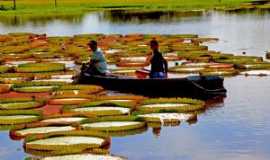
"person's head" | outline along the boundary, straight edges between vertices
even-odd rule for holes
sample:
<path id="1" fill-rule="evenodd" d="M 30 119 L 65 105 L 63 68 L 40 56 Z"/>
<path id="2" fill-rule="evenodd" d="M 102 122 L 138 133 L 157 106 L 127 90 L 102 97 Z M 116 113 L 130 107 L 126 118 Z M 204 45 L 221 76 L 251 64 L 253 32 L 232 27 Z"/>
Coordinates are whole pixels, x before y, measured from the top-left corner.
<path id="1" fill-rule="evenodd" d="M 96 51 L 97 49 L 97 42 L 93 40 L 92 40 L 87 44 L 89 48 L 93 51 Z"/>
<path id="2" fill-rule="evenodd" d="M 150 41 L 150 47 L 153 51 L 158 50 L 159 46 L 158 41 L 154 39 Z"/>

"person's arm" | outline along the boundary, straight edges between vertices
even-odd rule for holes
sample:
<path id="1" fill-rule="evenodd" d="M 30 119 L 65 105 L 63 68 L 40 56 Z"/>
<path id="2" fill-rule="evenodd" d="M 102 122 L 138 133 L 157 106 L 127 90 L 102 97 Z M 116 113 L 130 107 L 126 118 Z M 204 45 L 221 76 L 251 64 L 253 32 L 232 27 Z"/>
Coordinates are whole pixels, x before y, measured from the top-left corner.
<path id="1" fill-rule="evenodd" d="M 151 52 L 150 55 L 149 53 L 146 59 L 145 65 L 147 66 L 151 64 L 151 60 L 153 56 Z"/>
<path id="2" fill-rule="evenodd" d="M 166 78 L 168 75 L 168 63 L 166 59 L 164 59 L 164 63 Z"/>

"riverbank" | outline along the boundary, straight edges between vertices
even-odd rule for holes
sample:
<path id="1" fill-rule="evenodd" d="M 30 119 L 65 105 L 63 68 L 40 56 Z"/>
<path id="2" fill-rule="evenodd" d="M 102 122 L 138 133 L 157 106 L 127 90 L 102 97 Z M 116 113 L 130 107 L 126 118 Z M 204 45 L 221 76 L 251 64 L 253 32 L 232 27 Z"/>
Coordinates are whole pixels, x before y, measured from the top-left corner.
<path id="1" fill-rule="evenodd" d="M 69 15 L 80 14 L 91 11 L 95 10 L 126 9 L 133 9 L 156 10 L 177 10 L 181 11 L 202 10 L 209 10 L 217 8 L 234 8 L 239 7 L 241 3 L 245 2 L 249 2 L 251 0 L 203 0 L 205 1 L 197 0 L 167 0 L 166 2 L 161 0 L 129 0 L 131 1 L 119 0 L 109 1 L 103 0 L 99 1 L 91 0 L 64 0 L 58 1 L 55 5 L 55 1 L 42 1 L 26 0 L 22 0 L 17 2 L 16 6 L 16 10 L 13 10 L 13 3 L 10 1 L 5 1 L 1 2 L 0 7 L 0 16 L 21 15 L 44 15 Z"/>

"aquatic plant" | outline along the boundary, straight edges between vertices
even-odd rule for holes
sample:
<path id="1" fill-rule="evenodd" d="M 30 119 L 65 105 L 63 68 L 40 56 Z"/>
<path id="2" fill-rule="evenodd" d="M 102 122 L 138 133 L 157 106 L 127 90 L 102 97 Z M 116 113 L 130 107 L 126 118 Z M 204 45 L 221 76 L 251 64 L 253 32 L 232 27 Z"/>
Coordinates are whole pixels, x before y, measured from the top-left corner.
<path id="1" fill-rule="evenodd" d="M 84 129 L 95 130 L 109 132 L 130 130 L 134 130 L 136 129 L 145 127 L 146 124 L 144 122 L 132 121 L 103 121 L 105 122 L 101 122 L 87 123 L 83 124 L 80 126 Z"/>
<path id="2" fill-rule="evenodd" d="M 89 160 L 93 159 L 106 160 L 127 160 L 124 158 L 116 156 L 104 155 L 87 154 L 75 154 L 73 155 L 67 155 L 61 156 L 47 157 L 40 159 L 43 160 L 76 160 L 74 159 L 79 160 Z"/>
<path id="3" fill-rule="evenodd" d="M 12 125 L 26 123 L 32 122 L 40 120 L 41 116 L 41 113 L 39 111 L 33 110 L 0 110 L 0 125 Z"/>
<path id="4" fill-rule="evenodd" d="M 108 154 L 108 150 L 105 147 L 109 145 L 110 142 L 108 137 L 104 133 L 95 131 L 67 131 L 69 132 L 64 132 L 50 133 L 37 136 L 35 135 L 31 136 L 27 136 L 24 143 L 25 149 L 26 152 L 31 154 L 38 155 L 46 156 L 51 155 L 58 155 L 73 154 L 85 152 L 104 154 Z"/>
<path id="5" fill-rule="evenodd" d="M 43 127 L 26 128 L 22 128 L 10 131 L 12 136 L 12 137 L 23 138 L 30 135 L 37 135 L 50 133 L 54 133 L 68 131 L 72 131 L 77 129 L 71 126 L 45 126 Z"/>
<path id="6" fill-rule="evenodd" d="M 63 112 L 66 113 L 68 113 L 79 114 L 92 117 L 99 116 L 104 116 L 121 115 L 126 115 L 130 114 L 130 108 L 119 107 L 111 106 L 100 106 L 86 107 L 78 106 L 66 106 L 63 108 Z"/>
<path id="7" fill-rule="evenodd" d="M 224 69 L 220 68 L 222 69 L 219 69 L 208 68 L 200 72 L 201 75 L 206 76 L 233 76 L 238 74 L 239 72 L 239 71 L 233 68 Z"/>
<path id="8" fill-rule="evenodd" d="M 136 101 L 128 99 L 108 99 L 106 100 L 94 101 L 82 104 L 81 107 L 88 107 L 105 106 L 113 106 L 117 107 L 134 108 L 136 105 Z"/>
<path id="9" fill-rule="evenodd" d="M 200 110 L 204 109 L 204 102 L 199 100 L 184 98 L 162 98 L 158 99 L 148 99 L 144 100 L 140 106 L 138 106 L 138 113 L 153 113 L 172 112 L 191 112 Z"/>
<path id="10" fill-rule="evenodd" d="M 4 73 L 8 72 L 10 69 L 10 67 L 6 66 L 0 66 L 0 72 L 1 74 Z"/>
<path id="11" fill-rule="evenodd" d="M 16 72 L 23 73 L 30 73 L 43 72 L 47 72 L 64 71 L 65 69 L 65 65 L 60 63 L 31 63 L 27 64 L 22 64 L 15 68 Z"/>
<path id="12" fill-rule="evenodd" d="M 0 84 L 0 93 L 6 93 L 10 91 L 10 89 L 11 85 L 7 84 Z M 1 77 L 0 80 L 1 82 Z"/>
<path id="13" fill-rule="evenodd" d="M 12 90 L 18 92 L 34 93 L 47 92 L 51 92 L 55 90 L 60 87 L 60 86 L 65 84 L 66 83 L 58 82 L 24 82 L 26 83 L 22 83 L 16 84 L 12 86 Z"/>
<path id="14" fill-rule="evenodd" d="M 248 63 L 236 64 L 235 67 L 239 69 L 244 69 L 253 70 L 257 69 L 255 70 L 260 69 L 270 69 L 270 63 L 266 62 L 261 62 L 259 63 Z"/>
<path id="15" fill-rule="evenodd" d="M 188 121 L 192 119 L 196 118 L 196 114 L 186 113 L 149 113 L 151 114 L 146 114 L 138 115 L 138 117 L 140 117 L 145 120 L 145 121 L 149 123 L 150 122 L 155 122 L 163 124 L 164 123 L 173 123 L 177 122 Z"/>
<path id="16" fill-rule="evenodd" d="M 5 110 L 13 110 L 28 109 L 37 108 L 42 106 L 45 105 L 45 101 L 41 100 L 31 100 L 27 101 L 23 101 L 11 102 L 13 101 L 9 102 L 7 101 L 3 103 L 2 101 L 0 104 L 0 109 Z"/>
<path id="17" fill-rule="evenodd" d="M 78 90 L 82 91 L 84 90 L 88 92 L 90 94 L 98 93 L 99 92 L 103 90 L 104 90 L 104 88 L 100 86 L 94 85 L 63 85 L 57 90 Z"/>

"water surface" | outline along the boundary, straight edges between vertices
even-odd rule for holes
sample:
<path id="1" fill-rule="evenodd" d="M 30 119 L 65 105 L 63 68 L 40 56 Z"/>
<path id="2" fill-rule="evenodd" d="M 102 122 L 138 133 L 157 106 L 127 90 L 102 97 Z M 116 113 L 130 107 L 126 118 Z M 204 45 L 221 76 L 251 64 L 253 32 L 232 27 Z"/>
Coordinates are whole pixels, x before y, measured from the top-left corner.
<path id="1" fill-rule="evenodd" d="M 23 32 L 46 33 L 49 35 L 63 36 L 68 35 L 94 33 L 104 33 L 108 34 L 115 33 L 126 34 L 130 33 L 173 34 L 181 34 L 189 33 L 198 34 L 202 36 L 210 36 L 220 38 L 219 44 L 210 44 L 210 49 L 226 52 L 240 54 L 245 51 L 247 54 L 264 56 L 265 51 L 270 49 L 270 15 L 268 11 L 261 12 L 256 11 L 245 13 L 234 13 L 212 12 L 191 12 L 184 13 L 180 12 L 149 12 L 142 14 L 141 12 L 115 11 L 106 11 L 104 12 L 92 12 L 84 15 L 61 17 L 20 17 L 0 18 L 0 33 L 4 34 L 11 32 Z"/>

